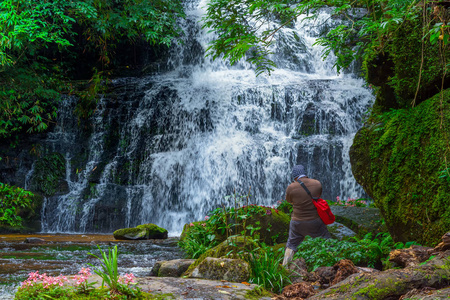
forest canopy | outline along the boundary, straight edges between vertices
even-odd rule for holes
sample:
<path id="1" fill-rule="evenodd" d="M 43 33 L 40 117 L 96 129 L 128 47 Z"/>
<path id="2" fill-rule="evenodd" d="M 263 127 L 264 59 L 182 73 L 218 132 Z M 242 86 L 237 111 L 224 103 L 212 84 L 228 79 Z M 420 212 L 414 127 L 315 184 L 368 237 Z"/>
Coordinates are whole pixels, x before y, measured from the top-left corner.
<path id="1" fill-rule="evenodd" d="M 70 92 L 72 86 L 66 82 L 74 73 L 75 65 L 85 56 L 91 57 L 92 80 L 101 81 L 111 67 L 116 45 L 126 39 L 130 43 L 143 39 L 153 45 L 163 45 L 168 46 L 181 31 L 176 22 L 178 17 L 184 17 L 184 12 L 180 1 L 166 0 L 147 1 L 137 0 L 71 0 L 2 0 L 0 4 L 0 100 L 0 138 L 7 138 L 24 130 L 31 132 L 45 130 L 54 119 L 56 114 L 56 104 L 54 100 L 58 98 L 61 92 Z"/>

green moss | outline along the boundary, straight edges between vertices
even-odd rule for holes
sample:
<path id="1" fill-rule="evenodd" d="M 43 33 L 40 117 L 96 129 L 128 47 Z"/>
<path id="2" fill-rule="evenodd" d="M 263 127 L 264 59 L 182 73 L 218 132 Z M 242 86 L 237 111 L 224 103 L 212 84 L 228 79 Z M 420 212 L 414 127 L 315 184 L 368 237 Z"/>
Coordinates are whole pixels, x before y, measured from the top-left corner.
<path id="1" fill-rule="evenodd" d="M 148 239 L 152 239 L 167 238 L 168 232 L 167 230 L 158 226 L 154 224 L 149 223 L 147 224 L 138 225 L 136 228 L 141 229 L 146 229 L 147 231 L 147 237 Z"/>
<path id="2" fill-rule="evenodd" d="M 125 235 L 134 236 L 132 239 L 163 239 L 167 238 L 168 234 L 167 230 L 158 226 L 154 224 L 149 223 L 147 224 L 139 225 L 134 228 L 125 228 L 114 231 L 113 235 L 115 239 L 131 239 L 129 238 L 125 237 Z"/>
<path id="3" fill-rule="evenodd" d="M 355 137 L 351 152 L 353 171 L 356 179 L 372 197 L 385 219 L 388 230 L 396 241 L 416 241 L 424 245 L 432 246 L 439 242 L 441 237 L 450 227 L 450 178 L 448 174 L 442 171 L 447 169 L 445 162 L 448 156 L 450 124 L 450 89 L 443 92 L 443 103 L 439 94 L 425 101 L 413 109 L 401 109 L 382 114 L 372 116 L 368 123 Z"/>
<path id="4" fill-rule="evenodd" d="M 43 193 L 48 196 L 52 195 L 58 192 L 58 188 L 60 188 L 61 180 L 63 180 L 65 175 L 65 159 L 60 153 L 54 152 L 40 158 L 35 162 L 34 167 L 34 171 L 32 177 L 32 184 L 33 190 Z"/>
<path id="5" fill-rule="evenodd" d="M 249 299 L 254 300 L 259 299 L 263 297 L 273 297 L 273 294 L 262 287 L 260 286 L 258 286 L 253 289 L 248 291 L 247 291 L 245 295 L 244 294 L 245 299 Z"/>
<path id="6" fill-rule="evenodd" d="M 432 45 L 428 38 L 422 39 L 423 29 L 423 23 L 421 19 L 417 18 L 418 19 L 406 21 L 394 31 L 384 46 L 381 54 L 377 48 L 367 55 L 363 64 L 366 74 L 367 81 L 377 86 L 377 96 L 375 107 L 380 108 L 383 113 L 390 109 L 405 108 L 411 107 L 411 103 L 416 94 L 420 74 L 420 87 L 417 94 L 417 100 L 416 104 L 420 103 L 438 92 L 441 85 L 443 70 L 440 51 L 438 44 Z M 450 58 L 450 54 L 447 50 L 446 57 L 447 62 Z M 422 64 L 422 46 L 424 51 L 423 60 Z M 447 73 L 447 80 L 449 76 Z"/>
<path id="7" fill-rule="evenodd" d="M 251 251 L 259 246 L 249 237 L 237 236 L 232 236 L 215 247 L 208 250 L 199 257 L 188 269 L 183 275 L 188 277 L 192 275 L 192 271 L 202 262 L 208 257 L 218 258 L 222 257 L 235 258 L 239 258 L 238 253 L 244 251 Z"/>

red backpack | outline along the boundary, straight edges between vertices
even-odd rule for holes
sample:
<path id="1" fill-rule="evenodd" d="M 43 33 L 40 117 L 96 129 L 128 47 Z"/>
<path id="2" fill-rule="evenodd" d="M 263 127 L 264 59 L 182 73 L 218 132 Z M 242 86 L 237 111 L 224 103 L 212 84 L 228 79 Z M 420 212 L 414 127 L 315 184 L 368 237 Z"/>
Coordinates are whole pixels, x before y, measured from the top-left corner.
<path id="1" fill-rule="evenodd" d="M 324 199 L 317 197 L 313 197 L 311 193 L 307 188 L 305 184 L 300 180 L 295 180 L 301 184 L 301 185 L 312 199 L 314 204 L 317 209 L 318 214 L 326 226 L 327 225 L 331 224 L 335 221 L 335 217 L 330 208 L 328 204 Z"/>

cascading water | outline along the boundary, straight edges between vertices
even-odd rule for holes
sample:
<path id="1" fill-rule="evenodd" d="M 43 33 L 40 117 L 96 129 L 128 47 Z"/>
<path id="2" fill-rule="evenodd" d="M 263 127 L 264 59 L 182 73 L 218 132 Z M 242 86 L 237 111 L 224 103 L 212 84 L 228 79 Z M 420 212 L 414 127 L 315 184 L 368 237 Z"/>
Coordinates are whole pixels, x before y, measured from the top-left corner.
<path id="1" fill-rule="evenodd" d="M 304 164 L 309 176 L 320 180 L 323 185 L 323 198 L 332 199 L 338 196 L 358 197 L 365 194 L 352 177 L 348 153 L 354 135 L 362 124 L 363 113 L 372 105 L 373 97 L 370 91 L 362 87 L 363 81 L 350 74 L 338 75 L 332 70 L 333 58 L 322 61 L 320 46 L 312 46 L 320 31 L 333 24 L 326 12 L 321 13 L 319 22 L 299 23 L 293 28 L 285 28 L 278 39 L 273 58 L 279 67 L 271 76 L 255 76 L 253 71 L 244 64 L 232 67 L 220 60 L 213 62 L 204 57 L 204 50 L 212 37 L 201 30 L 198 23 L 206 3 L 190 3 L 187 7 L 187 19 L 182 21 L 186 33 L 185 42 L 172 48 L 164 72 L 141 78 L 123 78 L 112 81 L 113 92 L 102 97 L 86 131 L 77 126 L 73 111 L 77 99 L 68 97 L 62 104 L 57 127 L 46 142 L 48 148 L 65 155 L 67 191 L 46 199 L 42 214 L 43 232 L 110 232 L 116 229 L 146 223 L 154 223 L 169 230 L 170 235 L 179 234 L 186 222 L 201 220 L 211 210 L 225 203 L 224 196 L 234 193 L 246 194 L 250 191 L 250 203 L 271 205 L 283 198 L 292 166 L 298 163 Z"/>

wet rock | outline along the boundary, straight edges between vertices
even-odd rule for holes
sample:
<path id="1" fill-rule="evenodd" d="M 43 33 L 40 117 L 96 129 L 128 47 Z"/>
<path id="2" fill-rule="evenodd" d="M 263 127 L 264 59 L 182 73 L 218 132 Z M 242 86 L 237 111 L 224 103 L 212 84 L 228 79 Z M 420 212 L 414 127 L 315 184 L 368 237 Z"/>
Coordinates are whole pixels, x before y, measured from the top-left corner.
<path id="1" fill-rule="evenodd" d="M 327 225 L 328 231 L 329 231 L 332 238 L 339 240 L 343 240 L 343 238 L 348 237 L 356 236 L 356 233 L 352 230 L 346 226 L 340 223 L 336 222 L 332 223 L 334 224 Z"/>
<path id="2" fill-rule="evenodd" d="M 389 261 L 393 262 L 402 267 L 415 266 L 425 261 L 430 258 L 429 250 L 433 248 L 414 245 L 407 249 L 396 249 L 390 252 L 389 257 Z"/>
<path id="3" fill-rule="evenodd" d="M 43 243 L 47 242 L 43 239 L 34 237 L 30 237 L 26 238 L 24 242 L 27 243 L 32 243 L 34 244 Z"/>
<path id="4" fill-rule="evenodd" d="M 215 280 L 224 280 L 232 282 L 243 282 L 248 281 L 251 272 L 250 267 L 248 263 L 240 259 L 218 258 L 208 257 L 200 263 L 192 272 L 191 277 L 196 278 L 201 278 Z"/>
<path id="5" fill-rule="evenodd" d="M 379 209 L 375 208 L 363 207 L 331 206 L 331 209 L 336 218 L 336 222 L 338 222 L 344 225 L 349 228 L 353 231 L 360 236 L 364 236 L 366 234 L 370 232 L 375 235 L 377 233 L 385 231 L 382 226 L 380 213 Z"/>
<path id="6" fill-rule="evenodd" d="M 165 229 L 158 226 L 154 224 L 149 223 L 147 224 L 139 225 L 134 228 L 125 228 L 114 231 L 113 235 L 115 239 L 120 240 L 132 240 L 155 239 L 168 239 L 168 231 Z"/>
<path id="7" fill-rule="evenodd" d="M 157 271 L 158 277 L 180 277 L 189 267 L 189 266 L 195 262 L 195 259 L 175 259 L 177 260 L 164 261 L 161 263 Z M 154 270 L 152 270 L 153 274 Z"/>
<path id="8" fill-rule="evenodd" d="M 352 261 L 347 259 L 343 259 L 337 263 L 333 266 L 334 270 L 336 270 L 336 274 L 334 279 L 331 284 L 334 285 L 337 283 L 342 281 L 351 275 L 359 272 L 359 271 L 355 266 Z"/>
<path id="9" fill-rule="evenodd" d="M 151 273 L 150 271 L 150 276 L 158 276 L 158 273 L 160 268 L 163 263 L 168 262 L 166 261 L 157 261 L 152 268 Z"/>
<path id="10" fill-rule="evenodd" d="M 297 283 L 287 286 L 283 289 L 282 296 L 283 296 L 288 299 L 296 299 L 303 298 L 301 299 L 307 298 L 315 294 L 316 294 L 316 292 L 311 284 L 306 282 L 299 282 L 301 283 Z"/>
<path id="11" fill-rule="evenodd" d="M 141 240 L 146 239 L 147 232 L 145 229 L 133 228 L 125 228 L 123 229 L 115 230 L 113 234 L 115 239 L 120 240 Z"/>

